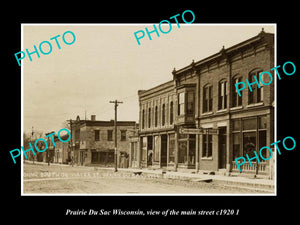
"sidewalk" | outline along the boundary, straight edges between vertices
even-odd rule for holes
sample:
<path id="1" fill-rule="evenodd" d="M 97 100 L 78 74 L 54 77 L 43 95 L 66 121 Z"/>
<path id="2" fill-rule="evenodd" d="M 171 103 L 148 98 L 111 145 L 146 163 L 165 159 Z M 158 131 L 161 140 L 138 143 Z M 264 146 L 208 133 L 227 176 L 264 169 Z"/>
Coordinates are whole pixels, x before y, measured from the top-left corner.
<path id="1" fill-rule="evenodd" d="M 134 168 L 118 168 L 118 172 L 126 172 L 146 174 L 153 174 L 160 175 L 164 178 L 169 179 L 179 179 L 192 181 L 197 182 L 208 182 L 212 181 L 221 183 L 225 185 L 244 186 L 242 187 L 248 186 L 252 187 L 256 189 L 263 189 L 274 190 L 275 185 L 275 181 L 273 180 L 258 178 L 252 178 L 237 176 L 229 176 L 215 175 L 211 175 L 199 173 L 198 174 L 194 173 L 169 171 L 166 171 L 162 169 L 154 169 L 156 170 L 144 168 L 140 169 Z M 114 170 L 114 168 L 94 167 L 97 171 L 97 168 L 101 169 Z"/>

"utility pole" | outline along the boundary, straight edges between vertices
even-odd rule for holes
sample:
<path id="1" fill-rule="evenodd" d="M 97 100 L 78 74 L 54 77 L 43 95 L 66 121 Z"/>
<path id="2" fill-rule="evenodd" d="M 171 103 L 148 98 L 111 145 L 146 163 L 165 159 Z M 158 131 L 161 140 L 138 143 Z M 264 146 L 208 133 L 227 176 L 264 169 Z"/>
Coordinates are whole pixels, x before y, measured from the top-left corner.
<path id="1" fill-rule="evenodd" d="M 70 126 L 71 133 L 70 148 L 70 154 L 71 160 L 70 158 L 71 162 L 72 168 L 73 166 L 74 160 L 73 147 L 73 143 L 72 139 L 73 141 L 72 126 L 72 122 L 73 122 L 71 118 L 70 120 L 66 120 L 69 122 Z"/>
<path id="2" fill-rule="evenodd" d="M 114 124 L 115 136 L 115 150 L 114 154 L 115 168 L 115 172 L 117 172 L 117 108 L 119 103 L 124 103 L 117 100 L 114 101 L 110 101 L 109 103 L 113 103 L 114 104 L 115 116 Z"/>
<path id="3" fill-rule="evenodd" d="M 33 141 L 33 137 L 34 133 L 33 129 L 34 127 L 32 125 L 32 131 L 31 135 L 32 133 L 31 138 L 31 143 Z M 33 165 L 34 163 L 34 155 L 32 155 L 33 159 Z"/>

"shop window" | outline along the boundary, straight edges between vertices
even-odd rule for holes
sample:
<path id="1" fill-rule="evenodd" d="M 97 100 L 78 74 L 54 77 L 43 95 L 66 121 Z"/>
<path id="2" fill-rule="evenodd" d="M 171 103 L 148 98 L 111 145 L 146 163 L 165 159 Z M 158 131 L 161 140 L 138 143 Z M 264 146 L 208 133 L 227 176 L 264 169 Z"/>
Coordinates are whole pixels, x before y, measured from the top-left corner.
<path id="1" fill-rule="evenodd" d="M 237 133 L 233 133 L 233 160 L 234 160 L 239 157 L 241 157 L 241 133 L 239 132 Z"/>
<path id="2" fill-rule="evenodd" d="M 204 134 L 203 137 L 203 146 L 202 157 L 212 157 L 212 135 L 210 134 Z"/>
<path id="3" fill-rule="evenodd" d="M 248 119 L 244 119 L 243 122 L 243 130 L 256 130 L 257 124 L 256 126 L 257 121 L 256 123 L 256 118 L 246 118 Z"/>
<path id="4" fill-rule="evenodd" d="M 261 130 L 263 131 L 259 131 L 259 149 L 260 149 L 265 146 L 267 145 L 266 140 L 266 130 Z M 270 156 L 266 154 L 269 154 L 267 149 L 265 149 L 261 151 L 261 156 L 262 154 L 263 158 L 267 158 Z"/>
<path id="5" fill-rule="evenodd" d="M 142 146 L 141 159 L 142 161 L 146 161 L 147 157 L 147 137 L 143 137 L 141 138 Z"/>
<path id="6" fill-rule="evenodd" d="M 169 163 L 174 163 L 175 161 L 175 134 L 170 134 L 169 137 Z"/>
<path id="7" fill-rule="evenodd" d="M 245 158 L 247 153 L 249 157 L 250 158 L 256 157 L 255 156 L 254 151 L 256 151 L 256 132 L 244 132 L 243 135 L 243 155 Z M 255 158 L 254 162 L 256 160 Z"/>
<path id="8" fill-rule="evenodd" d="M 263 117 L 259 117 L 259 129 L 266 129 L 267 127 L 267 117 L 265 116 L 261 116 Z"/>
<path id="9" fill-rule="evenodd" d="M 92 151 L 91 156 L 91 163 L 98 163 L 99 161 L 99 156 L 100 158 L 99 152 Z"/>
<path id="10" fill-rule="evenodd" d="M 195 163 L 195 154 L 196 146 L 195 135 L 190 135 L 189 145 L 189 149 L 188 162 L 190 165 L 194 165 Z"/>
<path id="11" fill-rule="evenodd" d="M 240 131 L 241 129 L 241 120 L 237 119 L 239 120 L 233 120 L 232 125 L 232 130 L 235 131 Z"/>
<path id="12" fill-rule="evenodd" d="M 153 161 L 155 162 L 159 162 L 159 157 L 160 147 L 159 136 L 154 136 L 154 156 Z"/>
<path id="13" fill-rule="evenodd" d="M 178 163 L 187 163 L 187 141 L 179 141 L 178 144 L 179 142 L 178 151 Z"/>

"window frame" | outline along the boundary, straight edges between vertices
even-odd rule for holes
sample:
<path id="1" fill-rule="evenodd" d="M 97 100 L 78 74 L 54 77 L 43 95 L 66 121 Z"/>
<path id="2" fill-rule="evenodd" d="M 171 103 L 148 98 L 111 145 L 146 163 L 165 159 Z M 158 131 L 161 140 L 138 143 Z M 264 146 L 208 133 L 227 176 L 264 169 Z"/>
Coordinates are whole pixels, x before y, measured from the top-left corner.
<path id="1" fill-rule="evenodd" d="M 202 107 L 203 105 L 202 112 L 205 113 L 212 112 L 213 106 L 213 85 L 209 84 L 206 84 L 203 88 L 203 100 Z"/>
<path id="2" fill-rule="evenodd" d="M 239 96 L 238 92 L 235 86 L 235 84 L 240 83 L 238 82 L 242 82 L 242 76 L 238 75 L 237 75 L 232 78 L 232 98 L 231 107 L 237 107 L 242 106 L 242 104 L 243 92 L 240 92 L 241 96 Z"/>
<path id="3" fill-rule="evenodd" d="M 263 85 L 260 81 L 259 76 L 259 74 L 264 71 L 263 70 L 259 68 L 252 70 L 248 75 L 248 79 L 249 83 L 253 83 L 254 81 L 253 77 L 256 76 L 256 78 L 260 86 L 260 89 L 257 84 L 251 85 L 252 92 L 250 89 L 248 85 L 248 105 L 255 104 L 262 102 L 263 102 Z"/>
<path id="4" fill-rule="evenodd" d="M 227 96 L 228 83 L 226 79 L 222 79 L 224 80 L 219 81 L 218 86 L 218 110 L 227 109 Z"/>

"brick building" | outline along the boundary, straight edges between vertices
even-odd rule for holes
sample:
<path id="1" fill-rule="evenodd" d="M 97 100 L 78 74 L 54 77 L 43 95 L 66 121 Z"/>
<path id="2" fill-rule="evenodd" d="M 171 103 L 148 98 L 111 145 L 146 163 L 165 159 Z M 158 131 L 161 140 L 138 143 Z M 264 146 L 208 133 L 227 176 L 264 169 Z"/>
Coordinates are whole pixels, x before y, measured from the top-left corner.
<path id="1" fill-rule="evenodd" d="M 137 167 L 165 167 L 171 169 L 194 169 L 204 171 L 213 171 L 223 174 L 238 172 L 234 159 L 240 156 L 252 155 L 254 150 L 272 143 L 274 138 L 274 110 L 273 106 L 274 98 L 274 81 L 269 85 L 258 88 L 256 84 L 252 85 L 252 93 L 247 86 L 242 92 L 242 97 L 238 96 L 234 84 L 248 79 L 250 83 L 254 81 L 254 76 L 263 71 L 270 71 L 274 66 L 274 34 L 266 33 L 262 30 L 258 35 L 226 49 L 224 47 L 217 53 L 178 70 L 173 70 L 173 80 L 150 89 L 138 92 L 140 107 L 140 127 L 139 138 L 140 144 Z M 250 173 L 269 174 L 269 161 L 258 164 L 257 170 L 245 162 L 242 169 L 243 173 Z"/>
<path id="2" fill-rule="evenodd" d="M 80 117 L 78 115 L 76 120 L 72 122 L 72 152 L 73 159 L 75 164 L 82 165 L 91 165 L 114 166 L 114 150 L 115 146 L 114 141 L 114 121 L 97 121 L 95 115 L 91 115 L 91 120 L 80 120 Z M 129 137 L 136 129 L 136 121 L 117 121 L 118 161 L 118 165 L 121 167 L 128 167 L 129 155 L 130 148 Z"/>

